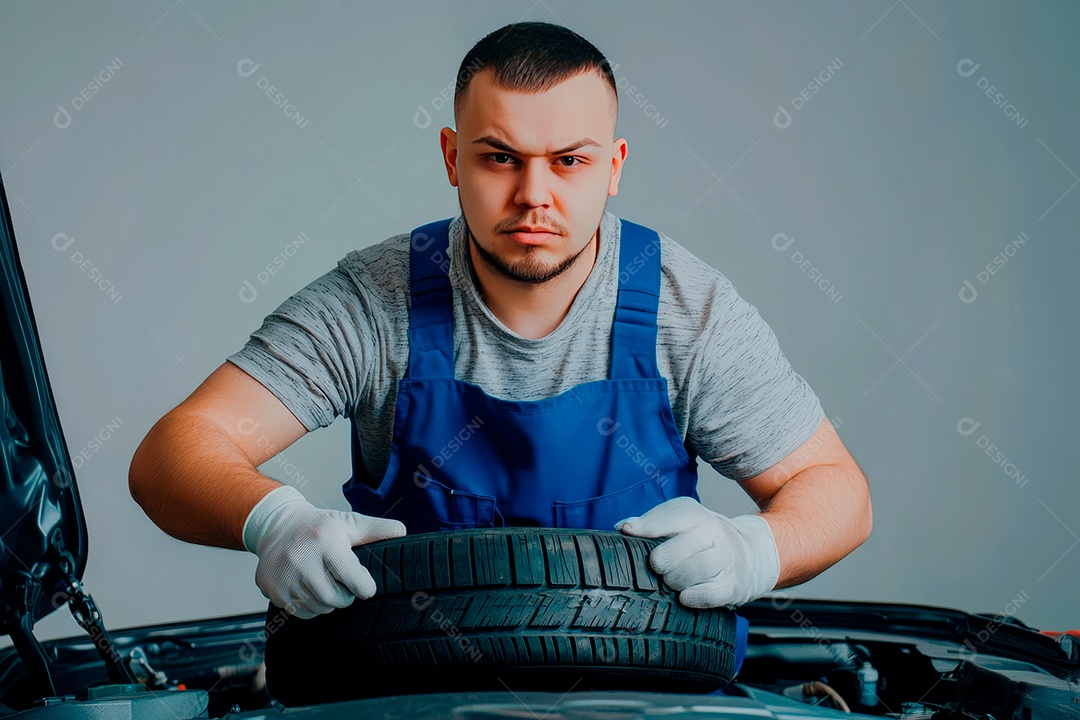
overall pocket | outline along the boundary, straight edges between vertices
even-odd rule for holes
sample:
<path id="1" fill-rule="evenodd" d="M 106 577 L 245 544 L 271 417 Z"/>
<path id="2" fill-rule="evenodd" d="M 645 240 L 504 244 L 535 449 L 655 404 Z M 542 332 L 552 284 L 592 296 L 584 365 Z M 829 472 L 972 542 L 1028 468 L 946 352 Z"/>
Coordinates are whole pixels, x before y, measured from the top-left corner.
<path id="1" fill-rule="evenodd" d="M 610 531 L 614 529 L 614 524 L 620 520 L 643 513 L 668 499 L 665 495 L 658 479 L 653 477 L 618 491 L 583 500 L 571 502 L 556 501 L 553 503 L 557 528 L 581 528 Z"/>
<path id="2" fill-rule="evenodd" d="M 409 533 L 495 527 L 496 508 L 494 497 L 457 490 L 419 473 L 414 473 L 410 480 L 413 486 L 408 493 L 402 493 L 401 504 L 406 506 L 393 515 L 402 519 Z"/>

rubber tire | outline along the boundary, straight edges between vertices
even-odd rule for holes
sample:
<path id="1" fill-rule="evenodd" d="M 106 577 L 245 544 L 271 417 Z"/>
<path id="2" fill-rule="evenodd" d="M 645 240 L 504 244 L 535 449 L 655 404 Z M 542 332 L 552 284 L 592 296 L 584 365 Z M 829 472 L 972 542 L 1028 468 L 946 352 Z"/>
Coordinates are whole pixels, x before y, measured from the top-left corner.
<path id="1" fill-rule="evenodd" d="M 307 620 L 299 620 L 271 603 L 267 614 L 265 655 L 267 688 L 276 701 L 291 706 L 387 695 L 471 690 L 652 690 L 703 694 L 727 685 L 734 675 L 736 618 L 728 608 L 693 609 L 677 604 L 676 595 L 648 566 L 647 556 L 660 541 L 592 530 L 513 527 L 418 534 L 356 547 L 357 557 L 376 579 L 376 596 Z"/>

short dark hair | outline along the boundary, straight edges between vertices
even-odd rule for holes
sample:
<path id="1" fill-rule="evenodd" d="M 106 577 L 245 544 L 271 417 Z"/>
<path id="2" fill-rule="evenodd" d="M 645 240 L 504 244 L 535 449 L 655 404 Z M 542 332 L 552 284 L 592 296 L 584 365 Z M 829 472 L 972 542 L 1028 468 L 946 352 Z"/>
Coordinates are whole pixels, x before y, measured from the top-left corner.
<path id="1" fill-rule="evenodd" d="M 496 84 L 512 90 L 526 92 L 543 92 L 571 77 L 590 70 L 598 72 L 610 85 L 615 101 L 615 119 L 617 123 L 618 105 L 617 85 L 608 60 L 594 45 L 568 28 L 545 22 L 528 21 L 509 24 L 492 32 L 476 43 L 463 59 L 458 72 L 454 98 L 455 122 L 460 115 L 472 76 L 483 70 L 493 70 Z"/>

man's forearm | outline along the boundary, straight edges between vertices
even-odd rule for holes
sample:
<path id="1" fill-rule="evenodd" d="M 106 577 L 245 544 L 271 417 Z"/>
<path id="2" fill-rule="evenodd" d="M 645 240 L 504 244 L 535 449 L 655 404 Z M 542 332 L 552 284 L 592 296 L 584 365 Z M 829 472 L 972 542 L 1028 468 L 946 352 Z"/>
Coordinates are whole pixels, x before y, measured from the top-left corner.
<path id="1" fill-rule="evenodd" d="M 281 484 L 257 471 L 248 458 L 214 423 L 195 414 L 170 414 L 160 420 L 148 433 L 134 455 L 129 474 L 129 487 L 133 497 L 155 524 L 169 535 L 188 542 L 232 549 L 243 549 L 242 528 L 249 511 L 264 495 Z"/>
<path id="2" fill-rule="evenodd" d="M 761 516 L 769 522 L 776 542 L 780 563 L 780 576 L 775 589 L 792 586 L 807 581 L 837 562 L 861 544 L 869 535 L 872 523 L 871 505 L 865 476 L 856 466 L 847 464 L 812 466 L 791 477 L 762 508 Z"/>

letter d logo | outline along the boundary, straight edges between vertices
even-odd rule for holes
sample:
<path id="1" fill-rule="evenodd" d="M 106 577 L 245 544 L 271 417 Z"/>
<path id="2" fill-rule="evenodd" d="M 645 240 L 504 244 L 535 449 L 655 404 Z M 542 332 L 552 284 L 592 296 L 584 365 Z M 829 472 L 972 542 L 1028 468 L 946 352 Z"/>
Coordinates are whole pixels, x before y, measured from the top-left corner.
<path id="1" fill-rule="evenodd" d="M 968 417 L 964 417 L 959 420 L 957 424 L 958 433 L 964 436 L 969 436 L 982 424 Z"/>
<path id="2" fill-rule="evenodd" d="M 59 129 L 67 129 L 71 124 L 72 120 L 71 116 L 65 108 L 61 104 L 58 108 L 58 112 L 54 114 L 53 123 Z"/>
<path id="3" fill-rule="evenodd" d="M 257 291 L 251 283 L 246 279 L 238 294 L 241 301 L 247 304 L 249 304 L 255 301 L 258 295 Z"/>
<path id="4" fill-rule="evenodd" d="M 418 129 L 425 129 L 431 125 L 431 116 L 424 107 L 420 105 L 416 114 L 414 114 L 413 123 Z"/>
<path id="5" fill-rule="evenodd" d="M 257 63 L 250 59 L 244 58 L 237 65 L 237 72 L 242 77 L 249 77 L 255 73 L 261 66 L 261 64 Z"/>
<path id="6" fill-rule="evenodd" d="M 781 104 L 778 108 L 778 112 L 774 114 L 773 123 L 777 128 L 782 130 L 788 128 L 791 124 L 792 120 L 791 116 Z"/>
<path id="7" fill-rule="evenodd" d="M 67 249 L 74 241 L 75 239 L 63 233 L 57 233 L 52 239 L 51 243 L 56 251 L 61 252 Z M 62 245 L 57 242 L 62 239 L 65 241 Z"/>
<path id="8" fill-rule="evenodd" d="M 597 431 L 604 436 L 609 436 L 614 433 L 621 423 L 609 417 L 604 417 L 597 422 Z"/>
<path id="9" fill-rule="evenodd" d="M 958 74 L 962 77 L 969 77 L 975 73 L 981 65 L 970 59 L 965 58 L 958 62 L 957 69 Z"/>
<path id="10" fill-rule="evenodd" d="M 965 280 L 958 294 L 961 301 L 967 304 L 973 303 L 977 298 L 977 290 L 969 281 Z"/>
<path id="11" fill-rule="evenodd" d="M 780 252 L 784 251 L 796 240 L 784 233 L 778 233 L 773 236 L 771 243 L 774 249 Z M 778 242 L 783 242 L 782 247 Z"/>

